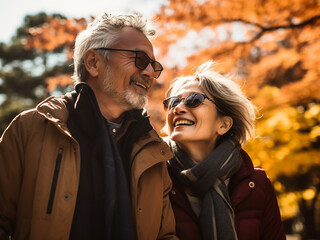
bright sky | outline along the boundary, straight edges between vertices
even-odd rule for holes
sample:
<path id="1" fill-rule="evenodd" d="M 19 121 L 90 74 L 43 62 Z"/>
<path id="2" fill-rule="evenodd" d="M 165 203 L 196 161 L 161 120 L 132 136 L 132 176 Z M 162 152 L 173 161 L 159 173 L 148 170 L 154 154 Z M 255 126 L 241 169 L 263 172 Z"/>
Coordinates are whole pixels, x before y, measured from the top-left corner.
<path id="1" fill-rule="evenodd" d="M 15 33 L 16 29 L 22 25 L 24 17 L 27 15 L 33 15 L 42 11 L 48 14 L 55 13 L 59 13 L 69 18 L 75 17 L 76 18 L 83 17 L 87 18 L 90 16 L 96 16 L 104 12 L 108 12 L 112 13 L 119 12 L 119 13 L 138 12 L 148 17 L 152 17 L 159 10 L 161 5 L 167 1 L 165 0 L 0 0 L 0 22 L 1 26 L 0 33 L 0 42 L 4 42 L 8 43 L 10 39 Z"/>

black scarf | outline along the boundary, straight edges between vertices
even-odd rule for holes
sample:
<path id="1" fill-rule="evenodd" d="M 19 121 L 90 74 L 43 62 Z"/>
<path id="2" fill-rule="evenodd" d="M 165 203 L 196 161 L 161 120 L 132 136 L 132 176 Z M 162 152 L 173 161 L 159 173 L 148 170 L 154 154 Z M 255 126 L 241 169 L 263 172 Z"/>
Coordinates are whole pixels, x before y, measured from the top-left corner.
<path id="1" fill-rule="evenodd" d="M 123 124 L 125 134 L 117 143 L 118 148 L 121 156 L 128 180 L 129 183 L 131 179 L 131 175 L 130 173 L 132 164 L 131 159 L 131 155 L 133 146 L 139 137 L 153 129 L 149 121 L 149 117 L 145 111 L 141 109 L 132 110 L 125 112 L 124 119 L 131 122 L 129 126 L 127 127 Z M 122 129 L 119 130 L 122 131 Z"/>
<path id="2" fill-rule="evenodd" d="M 122 161 L 116 145 L 111 135 L 106 122 L 101 113 L 93 91 L 87 84 L 81 83 L 76 86 L 77 93 L 73 93 L 72 97 L 75 101 L 71 110 L 69 105 L 70 118 L 68 121 L 68 126 L 72 135 L 76 138 L 80 145 L 81 157 L 81 169 L 87 167 L 92 169 L 88 171 L 80 171 L 80 183 L 79 190 L 73 225 L 70 236 L 74 238 L 85 239 L 85 237 L 81 236 L 82 226 L 91 225 L 88 230 L 84 230 L 85 235 L 92 234 L 89 239 L 94 239 L 97 230 L 101 232 L 97 237 L 103 235 L 103 239 L 117 239 L 126 240 L 135 239 L 135 234 L 131 204 L 130 192 Z M 83 219 L 83 216 L 90 216 L 90 219 Z M 86 209 L 86 203 L 92 204 Z M 98 201 L 98 208 L 94 206 Z M 97 176 L 94 174 L 103 172 Z M 86 177 L 81 174 L 88 174 Z M 90 183 L 86 183 L 87 178 Z M 88 200 L 81 200 L 83 198 Z"/>
<path id="3" fill-rule="evenodd" d="M 241 146 L 230 140 L 226 140 L 219 145 L 217 147 L 208 157 L 201 162 L 197 164 L 192 161 L 187 154 L 180 149 L 173 141 L 169 141 L 169 144 L 175 156 L 176 157 L 170 160 L 169 165 L 175 172 L 180 182 L 181 182 L 201 199 L 202 199 L 202 207 L 199 215 L 203 239 L 210 240 L 216 240 L 220 239 L 229 240 L 236 240 L 237 236 L 234 225 L 234 213 L 232 207 L 225 180 L 230 178 L 233 174 L 239 170 L 242 162 L 240 155 Z"/>

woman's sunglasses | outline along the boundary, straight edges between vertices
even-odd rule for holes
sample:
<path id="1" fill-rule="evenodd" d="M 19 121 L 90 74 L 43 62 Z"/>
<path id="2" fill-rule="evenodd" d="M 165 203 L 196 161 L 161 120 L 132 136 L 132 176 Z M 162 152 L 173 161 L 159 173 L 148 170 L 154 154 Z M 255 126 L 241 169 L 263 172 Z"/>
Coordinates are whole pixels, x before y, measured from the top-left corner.
<path id="1" fill-rule="evenodd" d="M 160 75 L 163 69 L 162 65 L 158 62 L 150 58 L 145 52 L 137 50 L 116 49 L 111 48 L 95 48 L 95 50 L 103 50 L 120 51 L 133 52 L 136 54 L 134 58 L 135 58 L 135 65 L 138 69 L 142 70 L 146 69 L 149 64 L 150 63 L 154 70 L 155 74 L 155 78 L 158 78 Z"/>
<path id="2" fill-rule="evenodd" d="M 176 96 L 170 97 L 164 100 L 163 102 L 165 111 L 171 110 L 172 108 L 176 107 L 179 103 L 183 101 L 186 107 L 191 108 L 195 108 L 203 104 L 204 100 L 207 99 L 212 102 L 216 105 L 216 103 L 206 95 L 205 94 L 197 93 L 193 93 L 191 94 L 185 98 L 180 98 Z"/>

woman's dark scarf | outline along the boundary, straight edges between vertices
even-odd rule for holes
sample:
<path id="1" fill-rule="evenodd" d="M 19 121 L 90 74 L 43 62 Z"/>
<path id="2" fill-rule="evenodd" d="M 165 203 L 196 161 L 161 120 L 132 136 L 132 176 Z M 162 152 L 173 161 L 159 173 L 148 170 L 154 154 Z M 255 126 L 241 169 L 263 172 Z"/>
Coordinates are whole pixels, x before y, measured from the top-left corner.
<path id="1" fill-rule="evenodd" d="M 199 217 L 203 239 L 208 240 L 233 240 L 237 239 L 237 236 L 234 224 L 234 213 L 232 208 L 227 186 L 224 181 L 230 178 L 233 174 L 239 170 L 242 162 L 240 155 L 241 146 L 230 140 L 226 140 L 219 145 L 217 147 L 208 157 L 198 164 L 191 160 L 189 156 L 178 147 L 173 141 L 169 141 L 169 144 L 174 154 L 175 158 L 170 160 L 169 165 L 174 169 L 179 180 L 183 184 L 200 198 L 202 199 L 202 206 Z"/>
<path id="2" fill-rule="evenodd" d="M 117 239 L 126 240 L 135 239 L 135 234 L 131 204 L 130 192 L 122 161 L 116 145 L 105 120 L 101 113 L 95 96 L 91 88 L 86 83 L 81 83 L 76 86 L 76 93 L 73 91 L 71 98 L 73 99 L 72 110 L 69 103 L 69 114 L 74 115 L 69 117 L 68 126 L 72 134 L 80 144 L 81 158 L 81 170 L 84 167 L 93 168 L 90 171 L 80 172 L 80 184 L 82 183 L 83 190 L 79 187 L 78 200 L 85 202 L 80 203 L 78 219 L 77 218 L 77 208 L 79 203 L 77 202 L 74 221 L 78 221 L 72 231 L 76 236 L 81 237 L 77 231 L 81 232 L 81 227 L 84 223 L 92 225 L 89 229 L 92 233 L 92 238 L 97 234 L 95 230 L 103 229 L 103 238 L 99 235 L 99 239 Z M 87 216 L 86 202 L 91 203 L 95 198 L 100 206 L 88 206 L 94 212 L 90 215 L 94 224 L 90 223 L 90 219 L 83 219 L 83 216 Z M 82 174 L 88 174 L 84 180 Z M 91 183 L 86 183 L 87 179 Z M 82 199 L 79 199 L 81 193 Z M 101 168 L 102 173 L 100 178 Z"/>

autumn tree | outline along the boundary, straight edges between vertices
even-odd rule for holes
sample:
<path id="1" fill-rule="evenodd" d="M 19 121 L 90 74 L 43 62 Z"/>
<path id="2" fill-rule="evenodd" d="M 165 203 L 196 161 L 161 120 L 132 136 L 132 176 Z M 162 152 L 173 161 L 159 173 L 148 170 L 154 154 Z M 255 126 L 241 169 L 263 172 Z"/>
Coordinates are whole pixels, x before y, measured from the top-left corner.
<path id="1" fill-rule="evenodd" d="M 320 198 L 319 173 L 320 153 L 320 83 L 319 78 L 320 74 L 319 61 L 320 46 L 318 38 L 320 30 L 320 3 L 316 1 L 296 0 L 292 1 L 262 0 L 246 1 L 242 0 L 206 1 L 178 0 L 171 0 L 160 12 L 155 18 L 160 24 L 161 31 L 156 43 L 161 54 L 163 63 L 168 70 L 161 82 L 165 89 L 172 78 L 182 74 L 190 74 L 193 68 L 210 59 L 218 62 L 217 70 L 224 74 L 230 73 L 256 105 L 260 108 L 259 114 L 260 118 L 257 122 L 257 138 L 245 146 L 252 157 L 256 166 L 264 167 L 274 184 L 279 194 L 282 216 L 287 219 L 300 214 L 304 222 L 308 221 L 303 230 L 303 235 L 307 238 L 320 236 L 320 213 L 315 210 L 319 207 Z M 304 185 L 300 184 L 302 178 L 306 180 Z M 161 89 L 162 94 L 156 94 L 155 97 L 165 94 Z M 313 211 L 314 215 L 306 214 Z M 158 107 L 152 111 L 158 111 Z"/>
<path id="2" fill-rule="evenodd" d="M 1 133 L 7 127 L 9 122 L 19 113 L 24 110 L 34 107 L 42 100 L 50 95 L 47 82 L 50 77 L 60 74 L 70 74 L 74 69 L 70 67 L 71 61 L 66 58 L 64 51 L 64 43 L 50 49 L 41 51 L 33 46 L 29 46 L 28 40 L 31 35 L 32 30 L 47 24 L 49 19 L 57 19 L 66 21 L 65 17 L 59 14 L 48 15 L 44 13 L 40 13 L 33 16 L 28 15 L 24 19 L 22 26 L 18 28 L 15 35 L 8 44 L 0 43 L 0 62 L 1 66 L 0 71 L 0 130 Z"/>
<path id="3" fill-rule="evenodd" d="M 34 27 L 29 29 L 29 35 L 26 40 L 25 48 L 30 49 L 36 49 L 39 53 L 56 51 L 58 49 L 63 52 L 66 58 L 64 64 L 72 65 L 73 50 L 75 39 L 78 33 L 85 29 L 87 25 L 87 20 L 84 18 L 74 19 L 70 19 L 62 18 L 54 16 L 48 16 L 46 19 L 46 23 L 40 26 Z M 50 93 L 58 89 L 59 89 L 65 92 L 72 83 L 73 68 L 69 68 L 70 71 L 66 72 L 58 72 L 52 76 L 46 78 L 47 89 Z"/>

